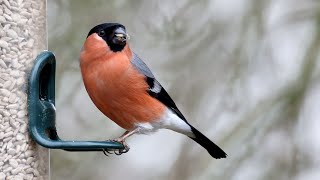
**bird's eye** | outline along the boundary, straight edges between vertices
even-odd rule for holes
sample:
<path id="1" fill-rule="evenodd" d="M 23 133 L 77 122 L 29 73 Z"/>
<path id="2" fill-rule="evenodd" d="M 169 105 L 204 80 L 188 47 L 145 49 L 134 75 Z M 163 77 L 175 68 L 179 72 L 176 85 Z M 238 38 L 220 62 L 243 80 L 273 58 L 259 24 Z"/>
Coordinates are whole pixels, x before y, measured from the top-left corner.
<path id="1" fill-rule="evenodd" d="M 104 30 L 100 30 L 98 33 L 99 36 L 101 37 L 105 35 L 105 31 Z"/>

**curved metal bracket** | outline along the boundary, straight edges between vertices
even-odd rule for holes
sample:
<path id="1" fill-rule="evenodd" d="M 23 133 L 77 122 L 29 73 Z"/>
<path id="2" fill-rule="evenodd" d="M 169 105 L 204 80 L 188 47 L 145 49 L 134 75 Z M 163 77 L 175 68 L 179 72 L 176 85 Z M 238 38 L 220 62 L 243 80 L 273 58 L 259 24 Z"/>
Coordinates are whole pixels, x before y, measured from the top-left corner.
<path id="1" fill-rule="evenodd" d="M 54 149 L 63 149 L 69 151 L 102 151 L 107 150 L 124 149 L 123 145 L 115 142 L 105 141 L 64 141 L 60 139 L 57 133 L 55 123 L 56 114 L 55 111 L 55 68 L 56 64 L 55 61 L 55 57 L 53 53 L 49 51 L 45 51 L 38 55 L 35 61 L 35 64 L 31 72 L 29 80 L 28 93 L 28 100 L 29 122 L 29 131 L 34 141 L 43 146 L 47 148 Z"/>

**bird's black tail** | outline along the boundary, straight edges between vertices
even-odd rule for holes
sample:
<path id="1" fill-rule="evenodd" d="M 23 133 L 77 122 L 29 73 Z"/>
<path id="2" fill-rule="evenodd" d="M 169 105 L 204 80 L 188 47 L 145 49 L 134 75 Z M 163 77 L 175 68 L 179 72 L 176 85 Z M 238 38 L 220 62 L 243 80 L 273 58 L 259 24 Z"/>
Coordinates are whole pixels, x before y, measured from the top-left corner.
<path id="1" fill-rule="evenodd" d="M 227 154 L 219 147 L 210 140 L 200 132 L 196 129 L 190 125 L 190 126 L 195 137 L 189 137 L 206 149 L 212 157 L 218 159 L 222 158 L 226 158 L 227 156 Z"/>

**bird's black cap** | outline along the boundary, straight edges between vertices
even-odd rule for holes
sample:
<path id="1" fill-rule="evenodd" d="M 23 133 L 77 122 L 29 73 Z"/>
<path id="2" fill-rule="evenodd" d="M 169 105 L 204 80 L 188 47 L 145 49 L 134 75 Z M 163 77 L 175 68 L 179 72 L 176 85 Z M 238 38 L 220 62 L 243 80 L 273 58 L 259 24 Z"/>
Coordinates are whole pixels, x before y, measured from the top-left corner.
<path id="1" fill-rule="evenodd" d="M 111 29 L 109 30 L 116 29 L 118 27 L 122 27 L 125 31 L 125 26 L 121 25 L 123 24 L 115 23 L 104 23 L 97 25 L 90 30 L 87 37 L 94 33 L 98 33 L 101 30 Z"/>
<path id="2" fill-rule="evenodd" d="M 91 35 L 95 33 L 105 40 L 105 41 L 111 50 L 114 52 L 123 51 L 121 50 L 125 47 L 128 36 L 125 31 L 126 31 L 125 26 L 121 25 L 123 24 L 115 23 L 102 23 L 104 24 L 100 24 L 92 28 L 89 32 L 87 38 Z M 122 32 L 120 33 L 124 36 L 122 37 L 114 36 L 119 32 Z"/>

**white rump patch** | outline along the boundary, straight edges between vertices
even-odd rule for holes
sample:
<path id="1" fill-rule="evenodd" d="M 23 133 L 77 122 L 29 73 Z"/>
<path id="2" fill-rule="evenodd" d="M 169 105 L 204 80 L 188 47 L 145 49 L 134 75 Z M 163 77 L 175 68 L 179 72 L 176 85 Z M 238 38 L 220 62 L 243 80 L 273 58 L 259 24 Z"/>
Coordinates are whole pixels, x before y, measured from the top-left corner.
<path id="1" fill-rule="evenodd" d="M 165 111 L 164 115 L 159 119 L 151 123 L 141 123 L 137 124 L 137 127 L 139 127 L 139 134 L 148 134 L 156 131 L 160 129 L 169 129 L 182 134 L 186 135 L 190 137 L 195 137 L 192 131 L 190 126 L 183 120 L 176 115 L 173 111 L 167 108 Z"/>

